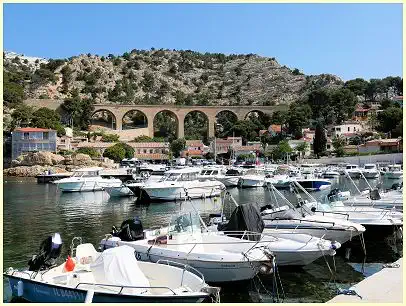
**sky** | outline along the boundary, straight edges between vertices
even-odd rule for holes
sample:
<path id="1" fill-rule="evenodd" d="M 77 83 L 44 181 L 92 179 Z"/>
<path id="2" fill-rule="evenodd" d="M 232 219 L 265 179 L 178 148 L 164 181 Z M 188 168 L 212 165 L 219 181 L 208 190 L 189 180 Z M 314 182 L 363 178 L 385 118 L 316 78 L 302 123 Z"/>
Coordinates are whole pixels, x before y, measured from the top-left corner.
<path id="1" fill-rule="evenodd" d="M 233 54 L 243 54 L 254 53 L 262 56 L 273 57 L 282 65 L 298 69 L 307 74 L 333 73 L 345 80 L 361 77 L 367 79 L 402 75 L 402 4 L 208 4 L 20 4 L 4 4 L 4 50 L 17 52 L 29 56 L 52 58 L 65 58 L 85 53 L 104 55 L 113 54 L 118 55 L 133 49 L 146 49 L 155 48 L 192 50 L 202 52 Z"/>

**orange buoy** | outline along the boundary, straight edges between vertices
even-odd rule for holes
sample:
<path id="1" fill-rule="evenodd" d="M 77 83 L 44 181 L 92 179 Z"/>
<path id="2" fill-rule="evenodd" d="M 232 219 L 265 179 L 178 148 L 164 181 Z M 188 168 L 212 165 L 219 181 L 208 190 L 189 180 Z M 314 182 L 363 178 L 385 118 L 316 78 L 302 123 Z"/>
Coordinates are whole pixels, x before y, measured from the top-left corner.
<path id="1" fill-rule="evenodd" d="M 75 267 L 75 263 L 71 257 L 69 255 L 66 261 L 64 266 L 64 270 L 67 272 L 69 272 L 73 271 Z"/>

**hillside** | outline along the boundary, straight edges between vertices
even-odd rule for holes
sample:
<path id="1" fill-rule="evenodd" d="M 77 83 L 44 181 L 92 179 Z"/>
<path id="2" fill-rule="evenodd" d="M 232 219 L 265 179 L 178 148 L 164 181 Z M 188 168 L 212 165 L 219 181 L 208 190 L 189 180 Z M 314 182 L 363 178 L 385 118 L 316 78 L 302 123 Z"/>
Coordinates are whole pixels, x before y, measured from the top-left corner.
<path id="1" fill-rule="evenodd" d="M 301 74 L 298 69 L 291 69 L 278 63 L 275 58 L 261 57 L 253 54 L 243 55 L 206 54 L 190 51 L 152 50 L 146 51 L 134 50 L 119 57 L 113 56 L 81 55 L 62 60 L 47 60 L 19 55 L 7 52 L 4 56 L 4 66 L 6 72 L 18 79 L 23 91 L 23 97 L 19 87 L 15 89 L 16 93 L 4 99 L 26 98 L 40 98 L 63 99 L 69 96 L 73 88 L 78 89 L 82 98 L 90 98 L 96 103 L 152 104 L 205 105 L 266 105 L 289 104 L 303 97 L 315 88 L 326 88 L 341 87 L 344 83 L 336 76 L 328 74 L 309 76 Z"/>

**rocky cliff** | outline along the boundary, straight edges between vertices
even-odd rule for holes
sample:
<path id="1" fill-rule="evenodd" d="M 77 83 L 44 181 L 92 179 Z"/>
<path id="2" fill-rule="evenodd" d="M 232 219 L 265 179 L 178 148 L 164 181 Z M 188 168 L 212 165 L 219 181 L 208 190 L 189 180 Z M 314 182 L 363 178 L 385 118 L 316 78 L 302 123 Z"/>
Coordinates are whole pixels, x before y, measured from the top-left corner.
<path id="1" fill-rule="evenodd" d="M 114 168 L 118 165 L 107 159 L 104 162 L 92 160 L 87 154 L 78 154 L 66 156 L 63 156 L 49 152 L 31 152 L 20 156 L 17 159 L 12 161 L 11 168 L 5 169 L 3 171 L 3 175 L 6 176 L 34 177 L 38 175 L 42 174 L 46 171 L 50 170 L 55 173 L 68 172 L 81 167 L 92 167 L 96 166 L 106 168 Z"/>
<path id="2" fill-rule="evenodd" d="M 309 76 L 302 74 L 299 70 L 280 65 L 275 58 L 268 58 L 252 54 L 242 55 L 206 54 L 190 51 L 161 50 L 133 50 L 120 56 L 81 55 L 61 60 L 43 60 L 8 54 L 5 58 L 5 71 L 22 71 L 24 80 L 24 98 L 40 98 L 63 99 L 69 96 L 73 88 L 78 89 L 82 98 L 90 98 L 96 103 L 151 104 L 211 105 L 265 105 L 288 104 L 302 97 L 312 89 L 322 87 L 340 87 L 344 84 L 339 77 L 327 74 Z"/>

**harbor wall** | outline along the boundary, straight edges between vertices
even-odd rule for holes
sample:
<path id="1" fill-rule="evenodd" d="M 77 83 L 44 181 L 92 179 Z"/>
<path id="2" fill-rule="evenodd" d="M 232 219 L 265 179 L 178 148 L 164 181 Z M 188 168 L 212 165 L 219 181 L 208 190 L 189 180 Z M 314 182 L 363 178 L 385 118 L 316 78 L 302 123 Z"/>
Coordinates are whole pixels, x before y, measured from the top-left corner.
<path id="1" fill-rule="evenodd" d="M 395 153 L 391 154 L 382 154 L 363 156 L 336 157 L 315 159 L 305 159 L 300 163 L 313 163 L 320 164 L 341 163 L 346 163 L 357 164 L 362 166 L 366 163 L 370 163 L 383 164 L 403 163 L 403 153 Z"/>

